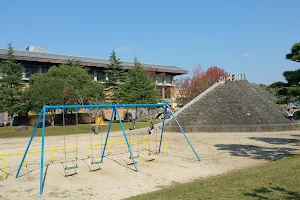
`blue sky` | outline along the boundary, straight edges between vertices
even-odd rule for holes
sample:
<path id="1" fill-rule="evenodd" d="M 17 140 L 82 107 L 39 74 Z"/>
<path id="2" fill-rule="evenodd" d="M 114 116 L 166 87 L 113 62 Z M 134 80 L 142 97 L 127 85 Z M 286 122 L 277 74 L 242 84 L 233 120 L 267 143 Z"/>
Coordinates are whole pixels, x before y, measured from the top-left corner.
<path id="1" fill-rule="evenodd" d="M 216 65 L 232 73 L 246 73 L 249 81 L 259 83 L 269 84 L 275 81 L 283 80 L 282 72 L 286 70 L 294 70 L 300 68 L 300 64 L 285 60 L 285 55 L 294 43 L 300 41 L 299 11 L 300 1 L 296 0 L 283 1 L 279 0 L 254 0 L 250 1 L 232 0 L 213 0 L 209 1 L 193 0 L 180 1 L 162 0 L 143 1 L 139 0 L 125 0 L 106 1 L 96 0 L 75 2 L 67 0 L 35 1 L 31 0 L 23 1 L 10 0 L 0 2 L 1 33 L 0 42 L 0 48 L 5 48 L 10 40 L 16 49 L 24 49 L 30 45 L 39 45 L 47 47 L 49 53 L 57 53 L 102 58 L 108 58 L 111 51 L 115 49 L 120 58 L 127 61 L 132 61 L 135 54 L 141 62 L 173 65 L 184 68 L 190 71 L 199 64 L 205 69 L 212 65 Z"/>

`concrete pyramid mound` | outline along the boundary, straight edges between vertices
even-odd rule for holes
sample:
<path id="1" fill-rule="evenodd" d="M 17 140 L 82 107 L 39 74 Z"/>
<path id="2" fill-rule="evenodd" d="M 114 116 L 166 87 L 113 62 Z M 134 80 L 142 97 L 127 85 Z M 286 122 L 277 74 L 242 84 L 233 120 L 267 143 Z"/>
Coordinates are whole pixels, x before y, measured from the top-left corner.
<path id="1" fill-rule="evenodd" d="M 224 83 L 218 83 L 212 87 L 209 92 L 193 100 L 191 104 L 179 110 L 176 116 L 183 129 L 187 132 L 232 132 L 273 131 L 296 130 L 299 126 L 298 124 L 286 118 L 283 110 L 280 106 L 276 104 L 274 96 L 259 85 L 242 80 L 240 81 L 231 81 Z M 166 131 L 179 131 L 174 120 L 170 120 L 166 125 Z"/>

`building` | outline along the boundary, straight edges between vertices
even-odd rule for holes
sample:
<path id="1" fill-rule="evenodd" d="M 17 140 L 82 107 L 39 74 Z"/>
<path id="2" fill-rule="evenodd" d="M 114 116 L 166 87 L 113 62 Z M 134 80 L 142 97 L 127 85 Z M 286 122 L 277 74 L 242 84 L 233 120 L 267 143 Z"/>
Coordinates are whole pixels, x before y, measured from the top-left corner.
<path id="1" fill-rule="evenodd" d="M 28 85 L 28 82 L 31 75 L 37 73 L 47 73 L 48 69 L 52 66 L 62 64 L 70 60 L 75 60 L 79 61 L 81 66 L 89 68 L 88 74 L 96 81 L 102 81 L 107 78 L 104 72 L 109 64 L 109 60 L 103 59 L 85 57 L 64 55 L 58 54 L 48 53 L 46 48 L 38 46 L 30 46 L 25 50 L 14 50 L 14 54 L 17 61 L 21 63 L 23 68 L 23 78 L 25 85 Z M 161 96 L 164 102 L 169 103 L 173 107 L 177 106 L 176 105 L 174 94 L 173 80 L 175 76 L 180 75 L 187 74 L 188 71 L 178 67 L 174 66 L 161 65 L 149 64 L 143 64 L 146 71 L 153 72 L 153 78 L 157 85 L 160 91 Z M 7 49 L 0 49 L 0 61 L 7 58 Z M 127 70 L 131 69 L 135 64 L 132 62 L 123 62 L 123 68 Z M 1 73 L 0 76 L 1 79 Z"/>

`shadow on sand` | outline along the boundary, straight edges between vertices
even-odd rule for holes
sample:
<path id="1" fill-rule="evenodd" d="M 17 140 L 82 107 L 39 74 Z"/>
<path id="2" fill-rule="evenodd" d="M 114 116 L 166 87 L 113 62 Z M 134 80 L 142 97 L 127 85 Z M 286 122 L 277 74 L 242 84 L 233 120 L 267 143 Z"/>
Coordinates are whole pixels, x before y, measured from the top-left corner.
<path id="1" fill-rule="evenodd" d="M 220 150 L 226 151 L 230 151 L 231 155 L 234 156 L 238 156 L 247 157 L 255 159 L 266 160 L 276 160 L 291 156 L 296 154 L 292 153 L 294 151 L 298 149 L 288 148 L 264 147 L 252 145 L 231 144 L 218 144 L 214 146 L 217 147 L 219 151 Z"/>
<path id="2" fill-rule="evenodd" d="M 283 145 L 287 144 L 294 145 L 300 145 L 300 140 L 296 139 L 282 138 L 275 138 L 259 137 L 249 137 L 249 139 L 257 141 L 260 141 L 265 142 L 271 144 L 276 144 Z"/>
<path id="3" fill-rule="evenodd" d="M 290 136 L 296 137 L 300 137 L 300 134 L 293 134 Z"/>

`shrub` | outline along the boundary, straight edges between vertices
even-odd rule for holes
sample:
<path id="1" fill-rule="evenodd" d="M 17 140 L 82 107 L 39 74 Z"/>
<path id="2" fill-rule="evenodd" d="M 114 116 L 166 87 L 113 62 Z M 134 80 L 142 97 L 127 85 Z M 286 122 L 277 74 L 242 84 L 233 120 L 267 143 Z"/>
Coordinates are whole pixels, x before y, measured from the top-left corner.
<path id="1" fill-rule="evenodd" d="M 276 104 L 287 104 L 287 99 L 283 98 L 280 98 L 276 99 Z"/>
<path id="2" fill-rule="evenodd" d="M 296 120 L 300 120 L 300 111 L 296 111 L 295 113 L 294 111 L 293 119 Z"/>

